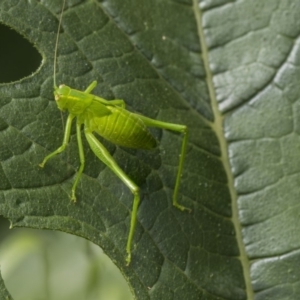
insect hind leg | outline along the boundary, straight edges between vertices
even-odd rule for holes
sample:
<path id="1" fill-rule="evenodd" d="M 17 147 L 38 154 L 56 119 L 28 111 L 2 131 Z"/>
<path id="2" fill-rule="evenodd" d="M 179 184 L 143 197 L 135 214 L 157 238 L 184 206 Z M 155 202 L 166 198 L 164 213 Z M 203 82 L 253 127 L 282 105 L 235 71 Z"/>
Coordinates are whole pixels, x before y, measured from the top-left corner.
<path id="1" fill-rule="evenodd" d="M 145 117 L 141 115 L 137 115 L 144 123 L 146 126 L 151 127 L 155 127 L 159 128 L 173 131 L 178 132 L 183 134 L 183 138 L 180 155 L 178 156 L 180 157 L 179 161 L 177 174 L 176 179 L 176 181 L 173 194 L 173 205 L 182 211 L 186 210 L 190 212 L 191 212 L 191 209 L 183 206 L 179 204 L 177 200 L 178 196 L 179 189 L 182 172 L 184 160 L 185 159 L 186 151 L 188 136 L 188 129 L 186 125 L 177 124 L 160 121 Z"/>
<path id="2" fill-rule="evenodd" d="M 130 190 L 134 196 L 133 205 L 131 215 L 131 220 L 129 233 L 127 241 L 126 252 L 127 250 L 127 256 L 126 261 L 129 266 L 131 259 L 131 249 L 133 238 L 134 233 L 136 225 L 138 208 L 140 201 L 139 188 L 125 173 L 118 165 L 114 159 L 107 150 L 92 133 L 87 129 L 85 129 L 85 135 L 90 146 L 95 155 L 116 174 Z"/>

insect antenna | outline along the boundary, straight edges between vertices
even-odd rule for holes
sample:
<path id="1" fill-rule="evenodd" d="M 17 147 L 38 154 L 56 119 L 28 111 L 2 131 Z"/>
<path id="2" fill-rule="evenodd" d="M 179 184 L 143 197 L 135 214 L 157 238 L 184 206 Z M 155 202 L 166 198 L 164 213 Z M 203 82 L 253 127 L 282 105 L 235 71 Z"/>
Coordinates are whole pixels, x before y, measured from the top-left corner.
<path id="1" fill-rule="evenodd" d="M 54 57 L 53 70 L 54 74 L 53 75 L 53 82 L 54 90 L 58 89 L 58 87 L 56 81 L 57 60 L 57 53 L 58 49 L 59 35 L 61 27 L 62 21 L 63 12 L 65 7 L 66 0 L 64 0 L 60 15 L 59 21 L 56 38 L 54 53 Z M 63 116 L 62 111 L 60 111 L 62 123 L 63 132 L 65 130 L 64 125 L 64 120 Z"/>
<path id="2" fill-rule="evenodd" d="M 54 89 L 56 89 L 58 88 L 56 83 L 56 79 L 57 59 L 57 54 L 59 38 L 59 34 L 61 26 L 62 21 L 62 17 L 66 1 L 67 0 L 64 0 L 59 20 L 59 23 L 57 33 L 55 45 L 54 58 L 54 72 L 53 79 Z"/>

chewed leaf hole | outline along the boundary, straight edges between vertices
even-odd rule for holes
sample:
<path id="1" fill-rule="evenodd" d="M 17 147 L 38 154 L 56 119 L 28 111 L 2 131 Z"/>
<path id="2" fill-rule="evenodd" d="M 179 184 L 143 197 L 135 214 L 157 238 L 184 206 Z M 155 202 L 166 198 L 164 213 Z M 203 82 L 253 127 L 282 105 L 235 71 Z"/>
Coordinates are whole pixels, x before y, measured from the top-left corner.
<path id="1" fill-rule="evenodd" d="M 10 82 L 17 81 L 25 77 L 30 75 L 37 70 L 41 63 L 42 59 L 41 55 L 33 45 L 27 40 L 22 36 L 12 29 L 0 23 L 0 67 L 1 65 L 0 74 L 0 83 L 6 83 Z"/>

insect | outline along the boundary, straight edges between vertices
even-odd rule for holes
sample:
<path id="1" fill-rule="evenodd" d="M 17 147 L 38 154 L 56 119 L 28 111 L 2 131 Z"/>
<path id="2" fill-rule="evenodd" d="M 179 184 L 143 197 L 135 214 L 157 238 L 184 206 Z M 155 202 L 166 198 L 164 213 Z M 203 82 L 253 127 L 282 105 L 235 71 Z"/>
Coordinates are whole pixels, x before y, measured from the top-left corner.
<path id="1" fill-rule="evenodd" d="M 130 225 L 126 248 L 127 255 L 126 260 L 128 266 L 131 261 L 131 250 L 137 219 L 137 213 L 140 200 L 139 188 L 118 165 L 112 156 L 96 137 L 93 133 L 96 133 L 114 144 L 126 147 L 140 149 L 151 149 L 157 147 L 157 142 L 150 132 L 148 127 L 156 127 L 177 132 L 183 134 L 183 137 L 177 174 L 173 196 L 173 205 L 182 211 L 189 209 L 179 204 L 177 200 L 184 160 L 185 156 L 188 137 L 188 128 L 184 125 L 176 124 L 155 120 L 126 110 L 124 101 L 119 99 L 111 100 L 106 100 L 91 93 L 98 83 L 94 80 L 83 92 L 64 85 L 57 86 L 56 81 L 56 74 L 57 54 L 59 35 L 65 3 L 64 1 L 59 22 L 56 40 L 54 58 L 54 73 L 53 77 L 54 91 L 54 97 L 59 110 L 63 111 L 67 110 L 69 113 L 66 123 L 62 145 L 57 149 L 45 157 L 43 161 L 39 166 L 43 168 L 47 161 L 65 150 L 69 142 L 72 121 L 76 118 L 76 132 L 79 152 L 80 166 L 75 177 L 70 196 L 72 201 L 76 202 L 76 188 L 83 172 L 85 164 L 85 160 L 81 134 L 82 127 L 89 146 L 96 156 L 120 178 L 133 194 L 133 202 Z"/>

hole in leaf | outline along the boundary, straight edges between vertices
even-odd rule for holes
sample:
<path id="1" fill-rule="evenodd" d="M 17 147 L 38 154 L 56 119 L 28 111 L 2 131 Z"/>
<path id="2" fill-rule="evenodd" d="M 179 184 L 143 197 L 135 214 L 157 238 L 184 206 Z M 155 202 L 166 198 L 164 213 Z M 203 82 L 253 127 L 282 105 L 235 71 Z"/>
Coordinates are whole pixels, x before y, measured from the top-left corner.
<path id="1" fill-rule="evenodd" d="M 27 40 L 22 36 L 12 29 L 0 23 L 0 67 L 1 65 L 0 74 L 0 83 L 6 83 L 16 81 L 30 75 L 37 70 L 40 65 L 42 60 L 41 56 L 35 47 Z"/>

